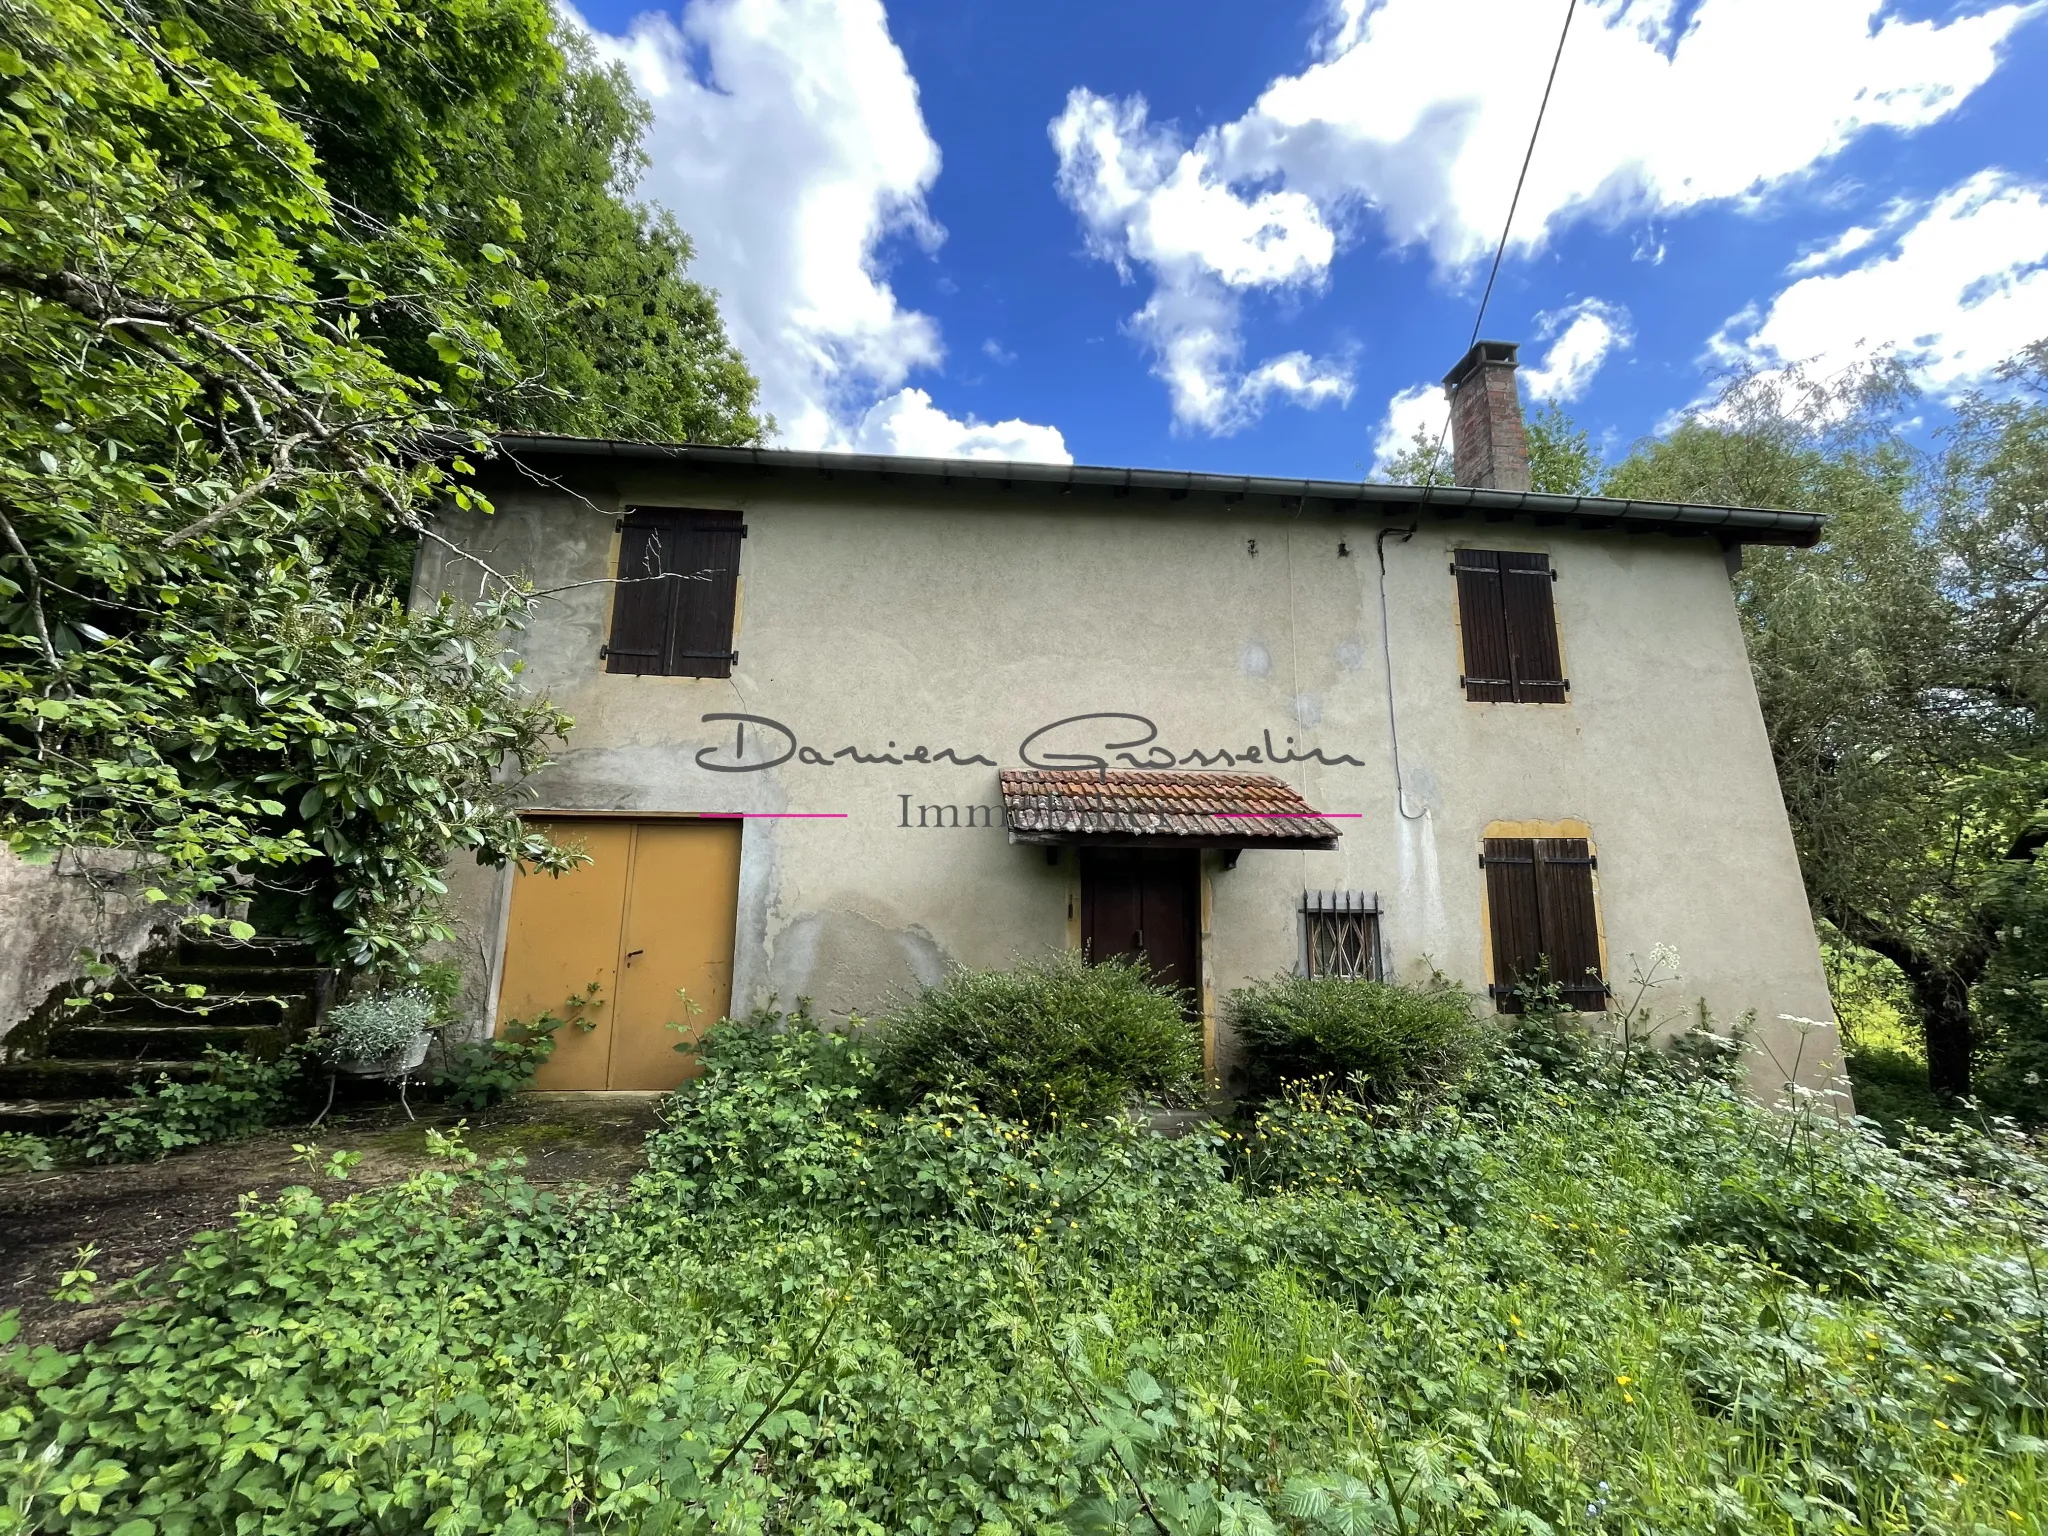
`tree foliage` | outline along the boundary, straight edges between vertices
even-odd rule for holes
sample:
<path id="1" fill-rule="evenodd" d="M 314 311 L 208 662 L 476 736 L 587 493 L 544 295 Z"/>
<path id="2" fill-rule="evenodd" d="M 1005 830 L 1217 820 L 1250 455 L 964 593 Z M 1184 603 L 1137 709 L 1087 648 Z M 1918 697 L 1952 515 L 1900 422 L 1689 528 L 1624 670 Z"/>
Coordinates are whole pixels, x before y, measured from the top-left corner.
<path id="1" fill-rule="evenodd" d="M 1984 1000 L 1977 993 L 2003 942 L 2010 906 L 2026 887 L 2027 840 L 2048 794 L 2040 689 L 2040 603 L 2048 568 L 2038 537 L 2040 494 L 2026 489 L 2048 464 L 2048 412 L 2007 391 L 1964 399 L 1936 457 L 1914 452 L 1897 425 L 1911 395 L 1897 367 L 1881 361 L 1845 379 L 1817 380 L 1798 372 L 1738 379 L 1715 404 L 1663 438 L 1642 444 L 1604 480 L 1607 495 L 1822 511 L 1829 523 L 1817 549 L 1749 548 L 1736 590 L 1767 728 L 1816 915 L 1847 938 L 1891 960 L 1906 978 L 1926 1033 L 1930 1078 L 1943 1092 L 1967 1092 L 1974 1060 L 1999 1042 L 1977 1039 Z M 2027 367 L 2016 364 L 2004 383 L 2023 384 Z"/>
<path id="2" fill-rule="evenodd" d="M 358 73 L 295 55 L 289 34 L 245 0 L 210 0 L 201 13 L 227 61 L 257 79 L 273 81 L 277 100 L 304 128 L 332 200 L 358 234 L 359 254 L 395 290 L 410 267 L 404 242 L 386 243 L 372 230 L 426 226 L 491 310 L 510 375 L 481 398 L 499 426 L 520 430 L 730 443 L 759 442 L 767 428 L 755 412 L 756 382 L 726 336 L 713 295 L 684 275 L 692 248 L 671 217 L 634 202 L 629 195 L 646 162 L 640 145 L 651 115 L 618 66 L 600 67 L 580 32 L 556 26 L 545 0 L 443 0 L 408 8 L 414 24 L 388 29 L 377 69 Z M 366 317 L 366 335 L 409 374 L 475 401 L 415 313 L 386 305 Z"/>
<path id="3" fill-rule="evenodd" d="M 1524 417 L 1532 490 L 1548 494 L 1583 495 L 1592 493 L 1600 468 L 1600 458 L 1587 433 L 1553 400 Z M 1406 446 L 1388 458 L 1377 473 L 1385 482 L 1403 485 L 1454 485 L 1454 456 L 1444 434 L 1418 427 Z"/>
<path id="4" fill-rule="evenodd" d="M 451 852 L 558 865 L 564 857 L 518 822 L 511 788 L 570 722 L 522 688 L 501 642 L 534 599 L 486 569 L 481 601 L 408 610 L 401 590 L 413 541 L 434 538 L 437 506 L 478 502 L 466 479 L 496 407 L 511 422 L 629 430 L 633 388 L 667 390 L 665 428 L 753 436 L 752 383 L 724 341 L 708 297 L 681 278 L 682 238 L 621 199 L 641 121 L 618 79 L 554 49 L 544 6 L 461 0 L 424 10 L 385 0 L 262 0 L 152 11 L 120 0 L 0 0 L 0 607 L 0 833 L 27 858 L 78 845 L 131 850 L 165 901 L 221 896 L 257 882 L 282 894 L 288 926 L 355 964 L 403 968 L 440 927 L 432 903 Z M 665 357 L 669 371 L 566 406 L 563 384 Z M 547 203 L 530 263 L 520 192 Z M 547 102 L 574 98 L 586 109 L 549 127 Z M 626 288 L 643 290 L 637 319 L 609 301 Z"/>

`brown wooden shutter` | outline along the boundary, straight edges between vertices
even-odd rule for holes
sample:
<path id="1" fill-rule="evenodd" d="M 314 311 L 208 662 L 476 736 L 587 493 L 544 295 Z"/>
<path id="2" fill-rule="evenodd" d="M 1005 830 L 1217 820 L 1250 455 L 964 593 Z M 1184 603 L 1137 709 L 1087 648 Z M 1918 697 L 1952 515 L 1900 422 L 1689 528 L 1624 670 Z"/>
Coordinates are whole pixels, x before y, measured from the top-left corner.
<path id="1" fill-rule="evenodd" d="M 1543 949 L 1534 846 L 1530 839 L 1486 839 L 1483 846 L 1493 955 L 1494 997 L 1501 1011 L 1520 1011 L 1512 988 L 1538 971 Z"/>
<path id="2" fill-rule="evenodd" d="M 729 678 L 734 657 L 732 644 L 743 525 L 731 515 L 693 514 L 679 527 L 677 573 L 694 578 L 671 583 L 676 588 L 675 617 L 671 627 L 667 671 L 672 675 Z"/>
<path id="3" fill-rule="evenodd" d="M 1593 887 L 1594 858 L 1585 839 L 1486 839 L 1484 849 L 1495 978 L 1493 990 L 1497 1007 L 1506 1012 L 1520 1011 L 1513 987 L 1536 976 L 1547 958 L 1550 978 L 1560 986 L 1565 1002 L 1582 1011 L 1602 1011 L 1608 992 L 1601 977 L 1598 926 Z"/>
<path id="4" fill-rule="evenodd" d="M 740 550 L 746 527 L 732 515 L 663 508 L 635 508 L 624 519 L 611 636 L 606 648 L 607 670 L 616 673 L 724 678 L 730 676 Z"/>
<path id="5" fill-rule="evenodd" d="M 1517 702 L 1566 703 L 1566 688 L 1556 627 L 1552 590 L 1553 578 L 1547 554 L 1503 553 L 1500 558 L 1506 628 Z"/>
<path id="6" fill-rule="evenodd" d="M 634 511 L 622 525 L 617 584 L 614 588 L 612 627 L 605 652 L 608 672 L 656 676 L 666 671 L 674 582 L 648 579 L 670 568 L 668 562 L 677 538 L 674 519 L 663 514 Z"/>
<path id="7" fill-rule="evenodd" d="M 1565 703 L 1567 700 L 1551 590 L 1552 574 L 1547 555 L 1459 548 L 1454 559 L 1464 653 L 1464 684 L 1469 701 Z"/>
<path id="8" fill-rule="evenodd" d="M 1454 559 L 1464 657 L 1463 681 L 1469 701 L 1512 702 L 1516 699 L 1506 606 L 1502 589 L 1501 555 L 1493 551 L 1458 549 Z"/>
<path id="9" fill-rule="evenodd" d="M 1552 979 L 1560 985 L 1566 1001 L 1583 1011 L 1599 1011 L 1606 1006 L 1606 989 L 1602 978 L 1593 882 L 1593 859 L 1588 842 L 1582 839 L 1534 839 L 1533 844 L 1537 892 L 1543 932 L 1543 951 L 1549 958 Z"/>

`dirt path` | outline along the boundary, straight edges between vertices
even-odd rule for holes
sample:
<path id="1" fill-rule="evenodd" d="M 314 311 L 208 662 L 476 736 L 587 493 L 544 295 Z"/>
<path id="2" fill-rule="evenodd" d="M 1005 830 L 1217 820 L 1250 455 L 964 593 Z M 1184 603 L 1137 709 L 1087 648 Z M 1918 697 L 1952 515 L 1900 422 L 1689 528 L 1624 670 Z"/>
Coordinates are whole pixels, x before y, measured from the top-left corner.
<path id="1" fill-rule="evenodd" d="M 362 1152 L 349 1186 L 359 1189 L 401 1180 L 427 1161 L 425 1131 L 468 1120 L 465 1142 L 485 1158 L 523 1154 L 526 1179 L 547 1186 L 622 1184 L 644 1164 L 642 1140 L 656 1124 L 654 1094 L 530 1094 L 492 1110 L 461 1115 L 436 1107 L 421 1108 L 418 1121 L 409 1124 L 396 1104 L 333 1117 L 315 1131 L 302 1126 L 239 1142 L 201 1148 L 155 1163 L 0 1176 L 0 1311 L 19 1306 L 28 1340 L 70 1348 L 113 1327 L 121 1308 L 53 1302 L 50 1292 L 81 1246 L 99 1245 L 91 1267 L 103 1286 L 174 1258 L 195 1233 L 228 1225 L 245 1194 L 268 1200 L 293 1184 L 326 1183 L 292 1156 L 293 1143 L 316 1143 L 324 1152 Z"/>

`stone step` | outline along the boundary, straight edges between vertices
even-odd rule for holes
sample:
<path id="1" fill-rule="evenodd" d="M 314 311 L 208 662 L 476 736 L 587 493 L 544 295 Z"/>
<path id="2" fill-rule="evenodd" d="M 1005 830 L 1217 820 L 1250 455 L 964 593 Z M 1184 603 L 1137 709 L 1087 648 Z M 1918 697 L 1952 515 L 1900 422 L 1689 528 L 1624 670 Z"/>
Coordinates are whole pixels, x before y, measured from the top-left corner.
<path id="1" fill-rule="evenodd" d="M 204 1075 L 204 1063 L 192 1060 L 156 1058 L 34 1059 L 0 1063 L 0 1100 L 37 1100 L 86 1099 L 125 1096 L 131 1083 L 151 1083 L 165 1073 L 175 1079 L 193 1079 Z"/>
<path id="2" fill-rule="evenodd" d="M 50 1061 L 138 1059 L 192 1061 L 202 1058 L 206 1047 L 243 1052 L 266 1060 L 276 1057 L 294 1032 L 278 1022 L 222 1022 L 211 1018 L 156 1021 L 110 1020 L 76 1023 L 50 1036 L 42 1055 Z"/>
<path id="3" fill-rule="evenodd" d="M 178 964 L 151 969 L 146 974 L 177 986 L 195 984 L 207 987 L 209 991 L 237 994 L 268 993 L 283 995 L 321 995 L 331 990 L 334 974 L 332 969 L 318 966 Z"/>
<path id="4" fill-rule="evenodd" d="M 199 1025 L 301 1029 L 311 1026 L 314 1015 L 314 997 L 305 993 L 275 993 L 241 990 L 211 992 L 196 998 L 177 996 L 161 997 L 147 993 L 117 994 L 99 999 L 60 1029 L 74 1031 L 81 1026 L 100 1027 Z"/>
<path id="5" fill-rule="evenodd" d="M 180 964 L 231 967 L 313 967 L 319 964 L 312 945 L 306 941 L 269 937 L 240 941 L 219 937 L 185 936 L 179 941 L 178 958 Z"/>
<path id="6" fill-rule="evenodd" d="M 65 1130 L 89 1101 L 63 1099 L 53 1100 L 21 1099 L 0 1099 L 0 1131 L 49 1137 L 57 1135 Z"/>

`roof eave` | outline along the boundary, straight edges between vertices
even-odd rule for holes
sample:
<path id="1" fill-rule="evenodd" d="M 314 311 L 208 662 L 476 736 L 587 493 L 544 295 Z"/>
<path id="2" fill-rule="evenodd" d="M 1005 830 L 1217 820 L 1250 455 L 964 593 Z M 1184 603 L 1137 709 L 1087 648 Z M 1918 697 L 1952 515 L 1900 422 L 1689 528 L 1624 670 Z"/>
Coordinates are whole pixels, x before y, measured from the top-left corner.
<path id="1" fill-rule="evenodd" d="M 940 459 L 696 444 L 667 444 L 532 434 L 501 434 L 498 449 L 511 458 L 593 458 L 770 475 L 806 473 L 829 479 L 983 484 L 997 487 L 1042 486 L 1066 495 L 1085 493 L 1127 497 L 1143 491 L 1181 500 L 1197 493 L 1263 510 L 1299 513 L 1315 502 L 1325 511 L 1373 510 L 1384 516 L 1455 520 L 1470 515 L 1501 521 L 1522 518 L 1542 523 L 1569 523 L 1591 531 L 1656 532 L 1715 539 L 1725 545 L 1750 543 L 1810 547 L 1820 539 L 1825 521 L 1818 513 L 1507 491 L 1457 486 L 1416 487 L 1387 484 L 990 460 Z"/>

